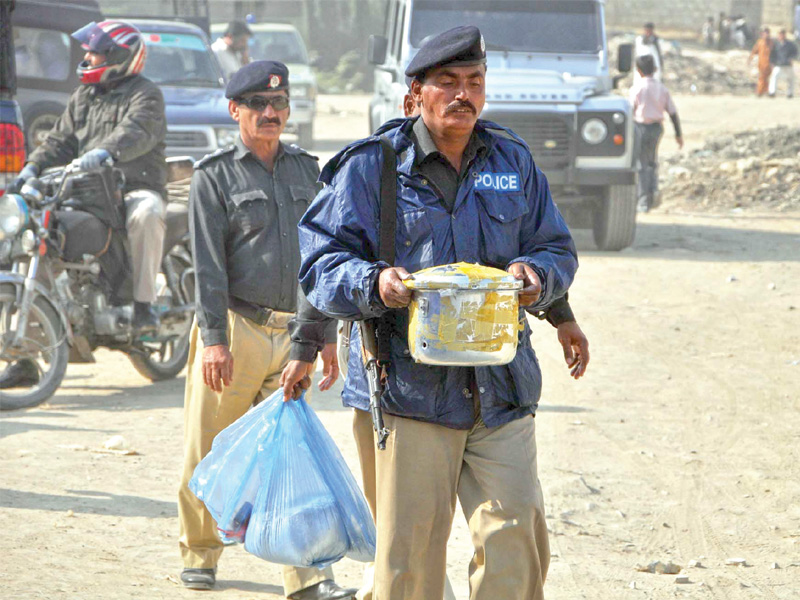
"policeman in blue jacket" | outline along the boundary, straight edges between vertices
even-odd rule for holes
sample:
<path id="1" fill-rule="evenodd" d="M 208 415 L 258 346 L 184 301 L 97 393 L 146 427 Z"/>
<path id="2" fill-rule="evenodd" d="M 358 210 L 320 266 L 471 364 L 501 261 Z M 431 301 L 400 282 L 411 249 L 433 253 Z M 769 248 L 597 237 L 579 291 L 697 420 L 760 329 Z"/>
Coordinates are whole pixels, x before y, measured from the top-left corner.
<path id="1" fill-rule="evenodd" d="M 376 509 L 378 540 L 375 567 L 375 600 L 430 600 L 444 596 L 445 553 L 457 496 L 469 522 L 475 549 L 470 578 L 472 599 L 539 600 L 550 559 L 543 501 L 537 476 L 534 415 L 541 389 L 541 375 L 526 322 L 514 362 L 498 367 L 434 367 L 413 363 L 407 344 L 409 290 L 403 282 L 411 272 L 431 266 L 466 261 L 508 270 L 524 283 L 519 302 L 532 311 L 544 308 L 567 291 L 578 265 L 570 233 L 551 198 L 546 178 L 534 163 L 527 145 L 511 131 L 477 118 L 485 102 L 485 45 L 477 27 L 458 27 L 427 41 L 408 66 L 414 100 L 421 108 L 420 118 L 404 120 L 385 132 L 397 154 L 396 266 L 377 261 L 382 150 L 375 136 L 349 145 L 326 165 L 320 179 L 328 186 L 318 195 L 300 222 L 301 266 L 299 280 L 311 304 L 334 319 L 357 320 L 391 313 L 396 325 L 387 385 L 382 400 L 386 426 L 391 430 L 386 450 L 376 452 Z M 356 423 L 369 418 L 367 377 L 361 363 L 357 327 L 353 331 L 343 403 L 356 409 Z"/>

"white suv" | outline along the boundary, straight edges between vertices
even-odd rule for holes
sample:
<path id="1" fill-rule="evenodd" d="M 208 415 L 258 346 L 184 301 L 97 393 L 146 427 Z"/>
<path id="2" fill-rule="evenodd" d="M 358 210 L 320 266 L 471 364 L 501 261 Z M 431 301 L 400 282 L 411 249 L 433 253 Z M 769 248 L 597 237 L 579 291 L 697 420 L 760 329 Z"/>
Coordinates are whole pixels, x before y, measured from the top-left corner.
<path id="1" fill-rule="evenodd" d="M 253 33 L 249 46 L 249 55 L 251 60 L 275 60 L 286 64 L 289 69 L 291 113 L 286 132 L 298 135 L 298 145 L 306 149 L 313 145 L 313 124 L 315 116 L 317 89 L 316 79 L 311 69 L 306 48 L 302 37 L 296 28 L 287 24 L 269 23 L 247 24 Z M 224 34 L 228 24 L 223 23 L 211 25 L 211 36 L 214 40 Z"/>

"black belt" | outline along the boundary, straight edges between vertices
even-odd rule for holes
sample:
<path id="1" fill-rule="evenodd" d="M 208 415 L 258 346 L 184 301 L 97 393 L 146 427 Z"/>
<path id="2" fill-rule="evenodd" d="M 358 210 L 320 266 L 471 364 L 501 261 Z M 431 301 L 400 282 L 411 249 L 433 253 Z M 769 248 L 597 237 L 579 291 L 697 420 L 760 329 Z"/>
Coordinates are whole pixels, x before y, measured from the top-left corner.
<path id="1" fill-rule="evenodd" d="M 286 313 L 257 305 L 233 296 L 229 296 L 228 301 L 228 305 L 231 310 L 244 317 L 253 321 L 261 326 L 271 326 L 275 328 L 283 329 L 287 328 L 286 320 Z M 279 315 L 282 318 L 272 318 Z"/>

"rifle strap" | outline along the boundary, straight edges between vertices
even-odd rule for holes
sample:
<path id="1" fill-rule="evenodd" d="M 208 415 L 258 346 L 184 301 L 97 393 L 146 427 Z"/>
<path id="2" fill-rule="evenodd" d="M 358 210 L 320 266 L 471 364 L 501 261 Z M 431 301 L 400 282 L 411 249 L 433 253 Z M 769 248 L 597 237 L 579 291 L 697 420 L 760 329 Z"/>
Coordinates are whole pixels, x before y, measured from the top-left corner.
<path id="1" fill-rule="evenodd" d="M 394 267 L 395 257 L 397 185 L 396 153 L 389 139 L 385 136 L 379 136 L 383 157 L 381 173 L 379 222 L 379 241 L 378 258 Z M 376 330 L 377 336 L 378 362 L 384 367 L 390 363 L 390 342 L 393 331 L 394 314 L 390 311 L 378 320 Z"/>

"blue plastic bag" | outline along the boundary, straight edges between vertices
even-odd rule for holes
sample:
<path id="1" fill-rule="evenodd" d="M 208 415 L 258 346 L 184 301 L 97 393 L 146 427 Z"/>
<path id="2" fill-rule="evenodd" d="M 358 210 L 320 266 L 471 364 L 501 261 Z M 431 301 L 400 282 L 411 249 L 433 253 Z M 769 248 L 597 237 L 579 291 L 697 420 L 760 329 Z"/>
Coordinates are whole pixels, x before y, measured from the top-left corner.
<path id="1" fill-rule="evenodd" d="M 314 412 L 303 399 L 283 403 L 283 390 L 279 390 L 215 437 L 211 451 L 196 468 L 188 487 L 203 501 L 225 537 L 243 542 L 248 552 L 274 563 L 322 568 L 344 557 L 366 562 L 373 561 L 375 550 L 375 527 L 365 499 L 336 445 Z"/>

